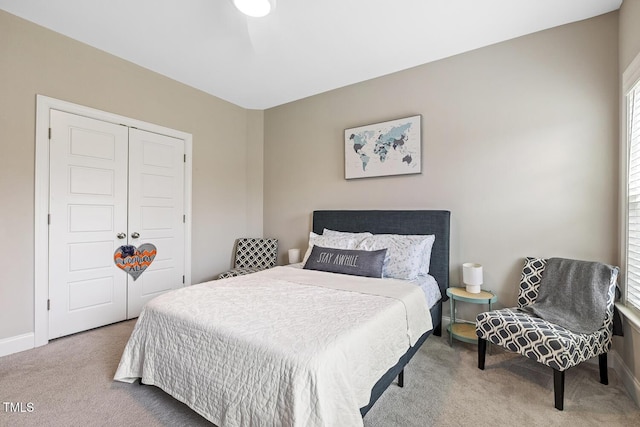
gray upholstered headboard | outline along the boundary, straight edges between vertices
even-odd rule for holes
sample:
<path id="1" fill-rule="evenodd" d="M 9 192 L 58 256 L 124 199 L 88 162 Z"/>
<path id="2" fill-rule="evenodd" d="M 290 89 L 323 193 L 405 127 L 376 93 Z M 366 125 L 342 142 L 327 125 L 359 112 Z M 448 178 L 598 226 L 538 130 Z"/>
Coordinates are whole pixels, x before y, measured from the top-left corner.
<path id="1" fill-rule="evenodd" d="M 324 228 L 340 231 L 351 232 L 363 232 L 367 231 L 376 234 L 402 234 L 406 235 L 423 234 L 435 234 L 435 240 L 432 250 L 430 266 L 430 273 L 437 281 L 444 299 L 446 300 L 446 289 L 449 285 L 449 254 L 450 232 L 450 212 L 442 210 L 319 210 L 313 212 L 313 233 L 322 234 Z"/>

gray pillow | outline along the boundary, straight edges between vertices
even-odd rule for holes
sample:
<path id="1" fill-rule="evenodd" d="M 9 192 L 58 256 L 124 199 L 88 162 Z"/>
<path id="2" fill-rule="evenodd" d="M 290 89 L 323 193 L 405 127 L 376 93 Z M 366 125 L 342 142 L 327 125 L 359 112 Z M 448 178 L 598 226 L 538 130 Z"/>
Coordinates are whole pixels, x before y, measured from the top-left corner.
<path id="1" fill-rule="evenodd" d="M 304 267 L 306 269 L 368 277 L 381 278 L 387 249 L 383 249 L 371 251 L 329 248 L 314 245 Z"/>

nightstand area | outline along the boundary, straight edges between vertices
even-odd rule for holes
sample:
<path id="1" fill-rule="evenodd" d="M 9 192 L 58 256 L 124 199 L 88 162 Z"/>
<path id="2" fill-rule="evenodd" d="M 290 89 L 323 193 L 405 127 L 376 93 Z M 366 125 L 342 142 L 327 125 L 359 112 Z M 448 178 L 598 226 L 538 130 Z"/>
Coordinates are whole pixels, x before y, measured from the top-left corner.
<path id="1" fill-rule="evenodd" d="M 490 291 L 483 290 L 479 293 L 468 293 L 464 287 L 449 287 L 446 292 L 450 299 L 450 312 L 451 320 L 447 330 L 449 333 L 449 341 L 451 346 L 454 339 L 470 343 L 477 343 L 477 336 L 475 332 L 475 323 L 467 322 L 458 322 L 456 319 L 456 305 L 457 301 L 475 304 L 488 304 L 490 312 L 492 309 L 492 304 L 497 301 L 497 295 Z"/>

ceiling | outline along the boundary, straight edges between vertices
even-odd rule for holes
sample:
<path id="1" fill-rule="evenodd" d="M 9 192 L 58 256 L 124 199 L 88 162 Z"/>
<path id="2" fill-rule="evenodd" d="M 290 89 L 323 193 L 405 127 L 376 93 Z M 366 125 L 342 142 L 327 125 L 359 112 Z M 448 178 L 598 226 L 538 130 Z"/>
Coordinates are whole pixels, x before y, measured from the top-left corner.
<path id="1" fill-rule="evenodd" d="M 274 12 L 263 18 L 249 18 L 238 12 L 229 0 L 0 0 L 0 8 L 8 12 L 248 109 L 264 109 L 330 90 L 391 73 L 548 28 L 585 19 L 619 9 L 621 0 L 278 0 Z"/>

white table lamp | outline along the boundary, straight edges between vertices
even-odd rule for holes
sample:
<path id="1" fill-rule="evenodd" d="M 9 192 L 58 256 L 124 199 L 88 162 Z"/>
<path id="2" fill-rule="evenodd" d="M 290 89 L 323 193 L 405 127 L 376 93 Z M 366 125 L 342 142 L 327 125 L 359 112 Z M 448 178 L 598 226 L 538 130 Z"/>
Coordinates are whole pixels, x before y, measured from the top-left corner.
<path id="1" fill-rule="evenodd" d="M 483 268 L 481 264 L 475 263 L 463 263 L 463 282 L 466 286 L 466 291 L 470 293 L 481 293 L 481 286 L 483 283 Z"/>
<path id="2" fill-rule="evenodd" d="M 289 249 L 288 252 L 288 256 L 289 264 L 299 263 L 300 261 L 300 249 Z"/>

